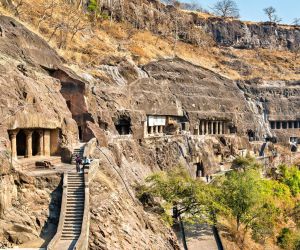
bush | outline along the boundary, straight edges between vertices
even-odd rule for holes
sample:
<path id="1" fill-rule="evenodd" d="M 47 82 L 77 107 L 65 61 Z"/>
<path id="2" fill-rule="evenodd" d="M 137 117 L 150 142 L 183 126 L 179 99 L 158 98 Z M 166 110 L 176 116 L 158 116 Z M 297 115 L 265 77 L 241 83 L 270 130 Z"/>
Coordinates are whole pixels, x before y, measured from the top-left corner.
<path id="1" fill-rule="evenodd" d="M 299 232 L 294 232 L 292 231 L 288 228 L 283 228 L 277 238 L 277 243 L 281 248 L 289 250 L 300 250 L 300 236 Z"/>
<path id="2" fill-rule="evenodd" d="M 280 233 L 278 237 L 277 238 L 277 243 L 281 248 L 285 249 L 289 249 L 289 250 L 293 249 L 293 235 L 292 231 L 288 228 L 283 228 Z"/>

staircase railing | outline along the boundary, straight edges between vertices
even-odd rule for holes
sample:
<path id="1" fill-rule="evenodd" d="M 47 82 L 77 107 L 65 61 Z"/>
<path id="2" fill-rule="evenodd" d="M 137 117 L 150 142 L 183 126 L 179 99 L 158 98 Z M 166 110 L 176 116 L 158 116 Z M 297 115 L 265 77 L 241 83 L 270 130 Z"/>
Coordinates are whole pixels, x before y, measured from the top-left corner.
<path id="1" fill-rule="evenodd" d="M 60 214 L 58 228 L 57 226 L 57 231 L 55 235 L 48 245 L 47 248 L 47 250 L 56 250 L 55 246 L 56 246 L 62 235 L 64 221 L 65 221 L 66 210 L 67 202 L 67 190 L 68 186 L 67 182 L 68 178 L 68 173 L 64 173 L 63 180 L 63 188 L 62 197 Z"/>

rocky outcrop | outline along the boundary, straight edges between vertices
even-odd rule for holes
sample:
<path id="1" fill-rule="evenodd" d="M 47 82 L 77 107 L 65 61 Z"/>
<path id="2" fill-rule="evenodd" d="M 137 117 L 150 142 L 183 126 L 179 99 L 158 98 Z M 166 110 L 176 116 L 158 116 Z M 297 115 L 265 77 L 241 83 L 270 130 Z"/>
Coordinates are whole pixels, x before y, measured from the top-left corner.
<path id="1" fill-rule="evenodd" d="M 117 19 L 122 20 L 126 19 L 137 28 L 142 29 L 147 29 L 157 34 L 166 35 L 171 35 L 177 29 L 179 39 L 186 42 L 201 45 L 207 43 L 211 43 L 209 37 L 218 45 L 246 49 L 258 48 L 281 49 L 287 49 L 291 50 L 299 46 L 300 42 L 300 30 L 298 26 L 279 25 L 272 23 L 253 23 L 211 16 L 206 19 L 194 12 L 183 11 L 174 7 L 175 6 L 165 5 L 159 1 L 147 0 L 142 1 L 128 0 L 122 3 L 122 7 L 114 9 Z M 111 11 L 109 1 L 103 1 L 104 10 Z"/>
<path id="2" fill-rule="evenodd" d="M 237 20 L 226 20 L 222 18 L 215 18 L 201 19 L 197 18 L 195 21 L 195 25 L 201 27 L 212 36 L 214 40 L 218 45 L 243 49 L 263 48 L 274 49 L 283 49 L 294 50 L 300 46 L 300 28 L 296 26 L 285 26 L 273 23 L 249 23 Z"/>
<path id="3" fill-rule="evenodd" d="M 37 245 L 43 245 L 44 241 L 48 242 L 54 234 L 58 223 L 61 197 L 61 179 L 60 175 L 56 175 L 45 177 L 31 177 L 21 174 L 16 174 L 12 175 L 8 175 L 1 178 L 0 187 L 0 207 L 1 211 L 0 222 L 0 248 L 5 247 L 19 246 L 30 247 Z"/>
<path id="4" fill-rule="evenodd" d="M 1 55 L 0 62 L 0 70 L 1 74 L 0 83 L 0 94 L 1 120 L 0 133 L 1 141 L 0 150 L 6 150 L 10 147 L 8 130 L 19 128 L 44 128 L 55 129 L 60 128 L 62 132 L 62 139 L 65 146 L 75 143 L 77 128 L 75 121 L 74 121 L 63 97 L 60 92 L 61 87 L 60 82 L 50 76 L 42 67 L 49 67 L 55 68 L 61 64 L 61 60 L 57 53 L 42 39 L 19 23 L 10 17 L 0 16 L 0 24 L 2 32 L 0 39 L 0 51 Z M 0 169 L 7 172 L 10 168 Z"/>
<path id="5" fill-rule="evenodd" d="M 134 156 L 132 150 L 136 153 L 143 153 L 138 151 L 138 146 L 134 143 L 124 142 L 123 146 L 117 145 L 120 152 L 120 158 L 118 159 L 115 153 L 104 148 L 100 150 L 96 150 L 94 156 L 100 159 L 100 164 L 93 177 L 90 181 L 90 204 L 91 210 L 90 233 L 90 249 L 160 249 L 179 249 L 175 235 L 166 225 L 163 221 L 153 214 L 144 210 L 142 204 L 135 198 L 134 189 L 137 183 L 142 183 L 144 178 L 154 170 L 143 164 L 143 154 L 139 154 L 139 157 L 128 157 L 127 153 Z"/>

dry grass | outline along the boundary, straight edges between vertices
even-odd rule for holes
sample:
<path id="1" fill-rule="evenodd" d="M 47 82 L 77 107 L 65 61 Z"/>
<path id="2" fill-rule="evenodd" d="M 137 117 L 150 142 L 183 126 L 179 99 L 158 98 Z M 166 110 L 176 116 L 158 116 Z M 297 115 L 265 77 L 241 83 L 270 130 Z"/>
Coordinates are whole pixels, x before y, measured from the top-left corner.
<path id="1" fill-rule="evenodd" d="M 229 78 L 236 79 L 249 79 L 259 77 L 259 78 L 275 80 L 280 79 L 293 80 L 300 79 L 300 56 L 295 60 L 293 53 L 286 51 L 267 50 L 263 49 L 251 50 L 241 50 L 230 48 L 221 48 L 214 46 L 210 37 L 206 34 L 201 34 L 201 41 L 205 41 L 204 45 L 198 46 L 193 45 L 182 42 L 178 42 L 174 51 L 174 39 L 170 37 L 164 37 L 155 35 L 148 31 L 143 31 L 135 29 L 129 24 L 112 22 L 105 20 L 93 25 L 87 15 L 67 5 L 61 0 L 54 0 L 57 4 L 54 9 L 52 17 L 43 19 L 43 9 L 49 5 L 49 1 L 43 0 L 24 0 L 24 4 L 21 9 L 20 20 L 34 32 L 39 34 L 47 40 L 59 53 L 63 57 L 67 60 L 68 64 L 76 64 L 82 67 L 91 67 L 106 63 L 111 64 L 118 63 L 119 58 L 132 58 L 137 64 L 145 64 L 151 61 L 164 58 L 169 58 L 175 55 L 186 60 L 214 71 Z M 68 13 L 74 13 L 75 17 L 80 17 L 83 28 L 73 36 L 68 33 L 64 47 L 61 45 L 62 35 L 65 31 L 58 30 L 53 34 L 56 26 L 61 23 L 67 22 Z M 211 17 L 211 15 L 203 13 L 197 13 L 205 18 Z M 0 9 L 1 12 L 7 15 L 12 15 L 6 11 Z"/>

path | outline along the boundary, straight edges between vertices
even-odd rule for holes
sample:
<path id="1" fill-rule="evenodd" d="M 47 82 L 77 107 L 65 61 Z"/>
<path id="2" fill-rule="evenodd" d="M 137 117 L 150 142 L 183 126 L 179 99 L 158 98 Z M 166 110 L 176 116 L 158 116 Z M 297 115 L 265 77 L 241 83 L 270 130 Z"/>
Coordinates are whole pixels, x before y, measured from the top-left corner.
<path id="1" fill-rule="evenodd" d="M 211 226 L 206 224 L 195 224 L 193 225 L 185 225 L 185 230 L 188 248 L 188 250 L 221 250 L 221 249 L 217 244 L 217 240 L 215 237 L 213 230 Z"/>
<path id="2" fill-rule="evenodd" d="M 192 225 L 188 224 L 184 224 L 184 227 L 185 231 L 188 250 L 223 250 L 222 246 L 218 246 L 218 240 L 215 236 L 212 226 L 205 224 L 196 224 Z M 183 244 L 182 237 L 182 233 L 179 231 L 175 231 L 176 234 L 180 245 L 180 249 L 184 249 Z"/>

